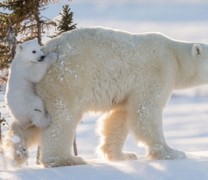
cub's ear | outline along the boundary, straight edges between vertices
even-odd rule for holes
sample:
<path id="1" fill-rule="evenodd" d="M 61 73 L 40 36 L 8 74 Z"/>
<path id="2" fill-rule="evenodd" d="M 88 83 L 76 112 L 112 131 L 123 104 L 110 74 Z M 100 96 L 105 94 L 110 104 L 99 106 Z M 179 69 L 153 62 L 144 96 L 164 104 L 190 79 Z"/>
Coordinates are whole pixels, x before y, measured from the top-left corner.
<path id="1" fill-rule="evenodd" d="M 201 55 L 202 53 L 202 48 L 200 44 L 194 44 L 192 47 L 192 56 L 196 57 Z"/>
<path id="2" fill-rule="evenodd" d="M 21 52 L 23 50 L 23 46 L 20 44 L 18 44 L 16 48 L 16 53 Z"/>

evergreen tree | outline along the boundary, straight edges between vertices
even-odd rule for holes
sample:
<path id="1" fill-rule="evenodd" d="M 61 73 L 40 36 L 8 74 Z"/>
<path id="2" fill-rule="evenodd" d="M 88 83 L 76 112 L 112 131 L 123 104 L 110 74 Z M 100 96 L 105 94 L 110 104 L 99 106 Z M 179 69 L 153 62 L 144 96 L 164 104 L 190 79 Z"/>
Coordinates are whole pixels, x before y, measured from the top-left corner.
<path id="1" fill-rule="evenodd" d="M 7 35 L 7 30 L 5 22 L 4 23 L 3 18 L 0 18 L 0 41 L 1 39 L 0 44 L 0 70 L 4 68 L 4 67 L 8 67 L 8 59 L 10 59 L 11 58 L 10 53 L 10 51 L 9 46 L 6 45 L 4 41 L 5 41 L 6 33 Z"/>
<path id="2" fill-rule="evenodd" d="M 61 17 L 61 21 L 60 19 L 58 27 L 59 33 L 57 34 L 60 34 L 66 31 L 69 31 L 75 29 L 77 24 L 73 24 L 73 12 L 71 12 L 71 8 L 70 10 L 69 5 L 65 5 L 64 4 L 62 13 L 60 13 Z"/>

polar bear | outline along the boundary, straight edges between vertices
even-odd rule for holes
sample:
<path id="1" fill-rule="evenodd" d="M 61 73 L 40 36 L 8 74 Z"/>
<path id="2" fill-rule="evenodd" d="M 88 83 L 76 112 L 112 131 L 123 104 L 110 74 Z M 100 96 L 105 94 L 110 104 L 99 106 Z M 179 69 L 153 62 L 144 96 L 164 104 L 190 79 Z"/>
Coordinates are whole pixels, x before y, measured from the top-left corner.
<path id="1" fill-rule="evenodd" d="M 28 155 L 27 150 L 27 146 L 29 146 L 30 142 L 34 140 L 32 133 L 34 131 L 34 136 L 38 136 L 39 132 L 35 127 L 42 128 L 46 128 L 50 124 L 51 120 L 48 114 L 45 109 L 44 104 L 40 97 L 38 97 L 35 91 L 34 84 L 40 81 L 54 62 L 56 61 L 57 57 L 55 53 L 49 53 L 45 56 L 41 48 L 36 39 L 35 40 L 31 40 L 18 45 L 16 49 L 16 54 L 11 64 L 7 86 L 5 96 L 5 101 L 11 113 L 15 120 L 12 125 L 6 141 L 7 146 L 11 147 L 14 151 L 14 158 L 17 162 L 19 164 L 25 161 Z"/>
<path id="2" fill-rule="evenodd" d="M 43 79 L 36 87 L 39 95 L 44 101 L 46 107 L 52 118 L 52 123 L 50 127 L 44 130 L 41 135 L 42 151 L 41 161 L 46 167 L 74 165 L 86 162 L 80 157 L 74 157 L 72 154 L 72 144 L 77 125 L 85 112 L 90 111 L 95 111 L 106 112 L 101 125 L 100 132 L 102 141 L 100 147 L 101 150 L 107 159 L 117 161 L 121 160 L 136 159 L 136 155 L 131 153 L 123 152 L 122 149 L 127 136 L 131 132 L 135 137 L 137 143 L 141 143 L 145 145 L 147 149 L 147 157 L 150 159 L 178 159 L 186 157 L 185 153 L 174 149 L 168 146 L 165 139 L 162 126 L 163 110 L 166 105 L 173 90 L 187 88 L 204 84 L 208 82 L 208 45 L 202 44 L 177 41 L 159 33 L 132 34 L 127 32 L 103 28 L 84 28 L 65 33 L 47 43 L 44 48 L 45 53 L 53 51 L 59 54 L 59 58 Z"/>

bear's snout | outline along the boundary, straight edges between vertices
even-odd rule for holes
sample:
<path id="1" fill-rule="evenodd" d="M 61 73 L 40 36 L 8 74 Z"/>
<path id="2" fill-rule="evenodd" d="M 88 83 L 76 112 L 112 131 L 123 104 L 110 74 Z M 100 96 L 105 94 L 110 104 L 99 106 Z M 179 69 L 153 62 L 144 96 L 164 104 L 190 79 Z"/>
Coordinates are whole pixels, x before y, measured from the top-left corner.
<path id="1" fill-rule="evenodd" d="M 38 61 L 40 62 L 44 60 L 45 56 L 46 55 L 42 55 Z"/>

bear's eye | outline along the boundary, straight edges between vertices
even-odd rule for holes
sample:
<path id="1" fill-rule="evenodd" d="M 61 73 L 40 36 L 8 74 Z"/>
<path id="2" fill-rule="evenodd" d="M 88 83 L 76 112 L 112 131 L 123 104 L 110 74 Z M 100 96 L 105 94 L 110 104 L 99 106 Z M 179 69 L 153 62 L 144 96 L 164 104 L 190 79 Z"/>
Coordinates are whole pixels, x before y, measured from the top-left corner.
<path id="1" fill-rule="evenodd" d="M 34 50 L 31 52 L 34 54 L 37 52 Z"/>

